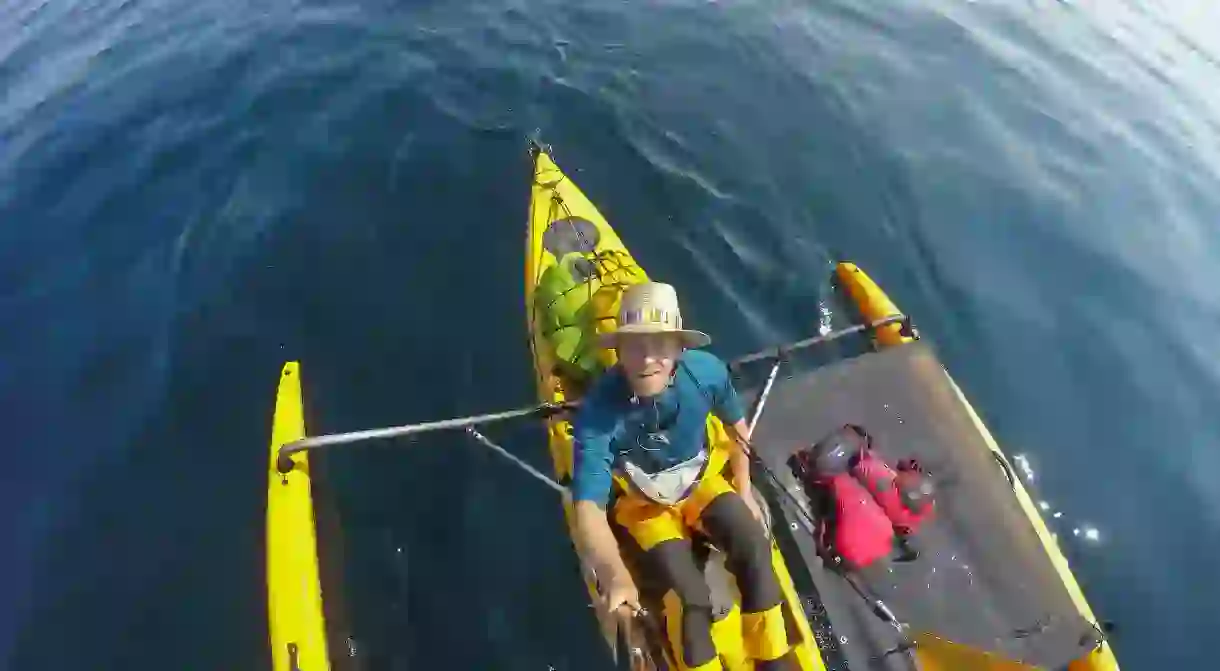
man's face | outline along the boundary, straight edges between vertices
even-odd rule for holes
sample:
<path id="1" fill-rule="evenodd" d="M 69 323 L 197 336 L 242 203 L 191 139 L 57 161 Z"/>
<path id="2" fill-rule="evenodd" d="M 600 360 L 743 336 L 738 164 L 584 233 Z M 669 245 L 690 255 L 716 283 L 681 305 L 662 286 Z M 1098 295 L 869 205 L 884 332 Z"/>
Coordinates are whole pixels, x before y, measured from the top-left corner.
<path id="1" fill-rule="evenodd" d="M 683 350 L 680 336 L 672 333 L 660 334 L 623 334 L 619 336 L 617 349 L 620 363 L 635 393 L 640 396 L 650 396 L 661 392 L 666 387 L 673 372 L 677 359 Z"/>

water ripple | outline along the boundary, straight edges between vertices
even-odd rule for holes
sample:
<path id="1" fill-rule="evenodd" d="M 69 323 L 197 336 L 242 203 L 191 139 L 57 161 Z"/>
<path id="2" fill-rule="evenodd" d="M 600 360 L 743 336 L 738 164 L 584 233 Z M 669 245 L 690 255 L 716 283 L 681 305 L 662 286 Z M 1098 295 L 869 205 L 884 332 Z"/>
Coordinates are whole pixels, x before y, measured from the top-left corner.
<path id="1" fill-rule="evenodd" d="M 1038 464 L 1038 487 L 1072 522 L 1059 530 L 1097 609 L 1138 635 L 1116 641 L 1128 667 L 1154 666 L 1167 648 L 1201 667 L 1206 582 L 1220 548 L 1213 409 L 1220 400 L 1220 364 L 1208 337 L 1219 323 L 1220 61 L 1212 34 L 1220 11 L 1208 3 L 908 1 L 894 3 L 676 0 L 640 5 L 579 1 L 184 3 L 179 0 L 17 0 L 0 7 L 0 401 L 14 415 L 2 533 L 13 540 L 0 605 L 0 656 L 34 668 L 73 668 L 80 661 L 54 642 L 71 630 L 101 668 L 129 668 L 173 656 L 207 669 L 266 666 L 259 566 L 265 433 L 274 373 L 284 357 L 304 357 L 311 425 L 340 428 L 529 402 L 532 394 L 516 283 L 487 278 L 518 278 L 527 173 L 519 139 L 537 129 L 654 274 L 680 285 L 689 308 L 728 354 L 828 327 L 840 312 L 825 280 L 834 259 L 858 260 L 911 312 L 1002 440 Z M 590 668 L 598 644 L 592 624 L 571 614 L 585 605 L 558 508 L 455 445 L 402 457 L 365 455 L 339 465 L 349 538 L 359 651 L 372 663 L 438 666 L 432 645 L 468 631 L 449 667 Z M 538 435 L 513 446 L 544 462 Z M 487 603 L 481 616 L 460 604 Z M 1080 543 L 1096 527 L 1101 543 Z"/>

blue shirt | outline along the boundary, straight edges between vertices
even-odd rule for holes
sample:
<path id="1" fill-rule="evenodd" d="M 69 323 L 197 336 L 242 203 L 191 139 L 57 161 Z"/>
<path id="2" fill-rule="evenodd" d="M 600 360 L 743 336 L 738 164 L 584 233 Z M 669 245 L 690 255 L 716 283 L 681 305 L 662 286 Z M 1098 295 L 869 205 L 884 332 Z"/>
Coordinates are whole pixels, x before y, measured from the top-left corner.
<path id="1" fill-rule="evenodd" d="M 670 385 L 659 395 L 635 399 L 620 367 L 612 368 L 598 380 L 585 398 L 574 423 L 574 463 L 572 483 L 573 499 L 592 501 L 604 507 L 608 501 L 612 485 L 611 469 L 622 459 L 627 459 L 646 472 L 654 473 L 694 457 L 704 448 L 706 416 L 712 411 L 727 425 L 742 420 L 744 413 L 725 363 L 713 354 L 699 350 L 687 350 L 678 358 Z"/>

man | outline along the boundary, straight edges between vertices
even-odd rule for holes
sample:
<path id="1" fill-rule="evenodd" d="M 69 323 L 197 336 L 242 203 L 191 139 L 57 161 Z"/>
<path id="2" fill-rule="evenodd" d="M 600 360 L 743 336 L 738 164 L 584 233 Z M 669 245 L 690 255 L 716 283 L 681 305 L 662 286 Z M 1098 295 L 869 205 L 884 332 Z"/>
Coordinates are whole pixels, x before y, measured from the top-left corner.
<path id="1" fill-rule="evenodd" d="M 727 564 L 740 585 L 746 653 L 763 669 L 789 652 L 779 585 L 770 564 L 770 546 L 760 522 L 761 514 L 753 496 L 748 455 L 744 443 L 732 439 L 728 462 L 731 484 L 720 472 L 724 465 L 707 441 L 706 418 L 712 412 L 738 437 L 748 442 L 750 431 L 725 363 L 712 354 L 697 350 L 711 342 L 703 332 L 684 329 L 674 287 L 657 282 L 629 286 L 622 297 L 617 331 L 603 335 L 600 345 L 617 349 L 619 364 L 605 373 L 585 397 L 574 427 L 574 470 L 572 486 L 579 545 L 597 572 L 610 610 L 639 607 L 639 595 L 608 522 L 606 510 L 613 489 L 618 491 L 612 515 L 644 552 L 643 569 L 654 571 L 672 588 L 683 606 L 678 627 L 668 627 L 680 668 L 701 671 L 721 668 L 711 636 L 711 593 L 691 551 L 691 529 L 701 532 L 728 555 Z"/>

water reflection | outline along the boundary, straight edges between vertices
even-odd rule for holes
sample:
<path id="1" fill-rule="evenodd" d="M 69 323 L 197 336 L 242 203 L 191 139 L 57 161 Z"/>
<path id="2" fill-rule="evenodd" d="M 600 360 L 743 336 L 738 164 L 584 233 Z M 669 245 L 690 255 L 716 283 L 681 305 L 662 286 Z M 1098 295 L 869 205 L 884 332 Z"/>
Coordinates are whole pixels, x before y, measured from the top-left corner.
<path id="1" fill-rule="evenodd" d="M 1070 528 L 1072 537 L 1083 541 L 1089 545 L 1099 545 L 1102 541 L 1102 532 L 1093 524 L 1080 521 L 1073 521 L 1070 517 L 1066 517 L 1064 511 L 1058 510 L 1047 500 L 1039 499 L 1037 505 L 1052 532 L 1054 538 L 1058 541 L 1059 535 L 1058 530 Z M 1016 454 L 1012 460 L 1017 464 L 1020 478 L 1025 486 L 1032 494 L 1036 493 L 1034 484 L 1038 478 L 1031 459 L 1026 454 Z M 1050 520 L 1045 519 L 1049 512 Z"/>

